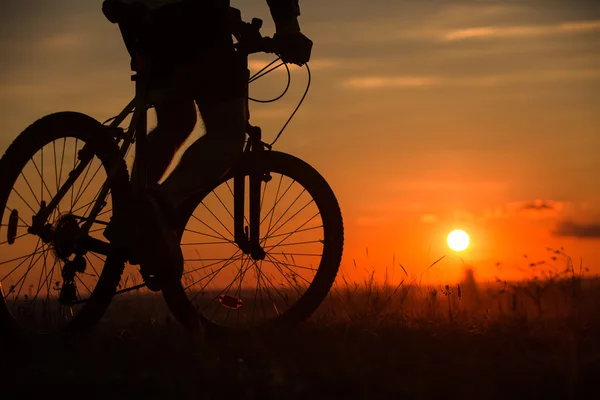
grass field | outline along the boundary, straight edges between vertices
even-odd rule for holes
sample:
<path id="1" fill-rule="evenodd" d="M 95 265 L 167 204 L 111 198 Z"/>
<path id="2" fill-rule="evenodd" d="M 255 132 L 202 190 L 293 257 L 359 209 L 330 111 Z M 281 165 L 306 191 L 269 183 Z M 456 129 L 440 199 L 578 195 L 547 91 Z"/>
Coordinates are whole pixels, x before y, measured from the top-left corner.
<path id="1" fill-rule="evenodd" d="M 519 282 L 477 283 L 468 272 L 460 285 L 425 286 L 412 281 L 379 284 L 375 278 L 358 283 L 340 280 L 312 319 L 298 327 L 257 337 L 213 338 L 189 335 L 174 321 L 160 296 L 153 294 L 134 294 L 117 297 L 103 320 L 91 336 L 81 343 L 68 349 L 35 350 L 34 354 L 10 354 L 2 350 L 2 392 L 7 399 L 36 397 L 40 395 L 66 395 L 82 398 L 112 398 L 301 399 L 353 398 L 370 399 L 404 398 L 413 399 L 599 398 L 600 356 L 600 279 L 583 277 L 572 269 L 563 273 Z"/>

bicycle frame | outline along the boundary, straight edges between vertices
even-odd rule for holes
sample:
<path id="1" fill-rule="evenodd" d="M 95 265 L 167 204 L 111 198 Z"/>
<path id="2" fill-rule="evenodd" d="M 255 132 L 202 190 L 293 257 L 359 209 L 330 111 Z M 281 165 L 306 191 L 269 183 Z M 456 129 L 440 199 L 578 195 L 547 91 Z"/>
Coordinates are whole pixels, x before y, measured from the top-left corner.
<path id="1" fill-rule="evenodd" d="M 137 175 L 131 177 L 131 192 L 134 197 L 144 192 L 148 187 L 146 174 L 148 161 L 146 152 L 147 144 L 147 136 L 148 84 L 149 72 L 141 70 L 135 73 L 131 78 L 135 83 L 135 97 L 106 128 L 118 143 L 122 141 L 118 158 L 110 167 L 105 181 L 89 214 L 79 232 L 76 242 L 84 244 L 76 247 L 75 254 L 80 256 L 89 250 L 106 255 L 110 253 L 110 245 L 100 240 L 89 237 L 87 233 L 106 204 L 106 198 L 110 189 L 111 183 L 119 169 L 121 160 L 125 158 L 132 144 L 135 143 L 136 154 L 133 172 Z M 246 179 L 244 171 L 234 172 L 234 241 L 245 254 L 250 254 L 255 259 L 265 259 L 265 252 L 260 245 L 260 210 L 261 195 L 260 191 L 262 182 L 268 182 L 271 178 L 268 172 L 264 170 L 263 156 L 265 151 L 271 150 L 271 146 L 262 141 L 260 128 L 249 124 L 250 115 L 247 99 L 245 105 L 245 111 L 248 138 L 240 161 L 248 160 L 252 166 L 249 179 L 249 226 L 244 225 L 245 217 Z M 42 204 L 42 209 L 34 218 L 30 233 L 38 233 L 41 237 L 45 232 L 45 222 L 52 211 L 85 169 L 94 156 L 84 146 L 79 153 L 81 162 L 48 205 Z M 126 132 L 120 126 L 132 112 L 132 117 Z M 249 78 L 248 55 L 255 51 L 248 51 L 245 58 L 245 67 Z M 254 21 L 249 25 L 260 30 L 260 24 Z M 245 92 L 248 99 L 248 83 Z"/>

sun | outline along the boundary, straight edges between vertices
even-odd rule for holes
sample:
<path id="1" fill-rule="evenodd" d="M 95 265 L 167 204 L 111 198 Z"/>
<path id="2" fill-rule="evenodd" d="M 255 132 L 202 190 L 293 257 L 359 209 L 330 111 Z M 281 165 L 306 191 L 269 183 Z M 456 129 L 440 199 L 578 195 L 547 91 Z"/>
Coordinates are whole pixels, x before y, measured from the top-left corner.
<path id="1" fill-rule="evenodd" d="M 468 248 L 470 241 L 468 234 L 464 231 L 460 230 L 454 230 L 448 235 L 447 239 L 447 243 L 450 249 L 458 252 L 466 250 Z"/>

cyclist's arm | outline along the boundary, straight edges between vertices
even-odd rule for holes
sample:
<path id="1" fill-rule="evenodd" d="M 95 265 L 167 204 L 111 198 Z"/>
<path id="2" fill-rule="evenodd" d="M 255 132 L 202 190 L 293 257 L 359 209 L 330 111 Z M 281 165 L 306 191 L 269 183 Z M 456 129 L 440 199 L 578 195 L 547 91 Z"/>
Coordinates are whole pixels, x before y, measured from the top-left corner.
<path id="1" fill-rule="evenodd" d="M 283 34 L 291 34 L 300 32 L 300 28 L 297 17 L 300 15 L 299 0 L 266 0 L 271 12 L 271 14 L 276 25 L 277 32 Z"/>

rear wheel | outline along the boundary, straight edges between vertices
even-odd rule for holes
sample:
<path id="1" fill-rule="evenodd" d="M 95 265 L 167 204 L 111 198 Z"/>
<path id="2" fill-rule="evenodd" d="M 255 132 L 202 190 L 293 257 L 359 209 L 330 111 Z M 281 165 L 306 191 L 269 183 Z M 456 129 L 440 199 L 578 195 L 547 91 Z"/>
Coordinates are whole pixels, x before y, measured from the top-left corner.
<path id="1" fill-rule="evenodd" d="M 189 329 L 197 329 L 202 321 L 210 328 L 231 332 L 267 328 L 302 321 L 309 317 L 323 301 L 333 284 L 341 261 L 343 246 L 343 223 L 340 208 L 333 192 L 323 177 L 308 164 L 293 156 L 277 152 L 265 152 L 265 166 L 272 180 L 262 183 L 261 192 L 260 244 L 266 253 L 264 260 L 254 260 L 250 254 L 245 254 L 234 241 L 233 177 L 241 172 L 246 178 L 246 219 L 244 226 L 248 225 L 248 193 L 251 165 L 247 162 L 229 173 L 216 187 L 191 199 L 181 208 L 181 244 L 184 257 L 184 271 L 181 283 L 163 290 L 164 297 L 176 318 Z"/>
<path id="2" fill-rule="evenodd" d="M 75 335 L 87 332 L 98 322 L 109 304 L 124 267 L 123 262 L 89 250 L 80 257 L 75 257 L 74 240 L 90 212 L 113 162 L 118 161 L 118 148 L 114 140 L 97 121 L 82 114 L 65 112 L 46 116 L 30 126 L 13 142 L 0 161 L 0 312 L 0 334 L 20 338 L 53 338 L 57 336 Z M 89 230 L 89 237 L 103 240 L 102 233 L 115 208 L 122 207 L 127 198 L 128 178 L 124 162 L 120 161 L 119 169 L 112 183 L 106 204 Z M 86 157 L 92 158 L 43 224 L 43 230 L 32 235 L 33 218 L 44 207 L 48 206 L 61 188 Z"/>

